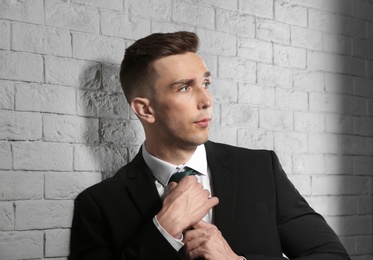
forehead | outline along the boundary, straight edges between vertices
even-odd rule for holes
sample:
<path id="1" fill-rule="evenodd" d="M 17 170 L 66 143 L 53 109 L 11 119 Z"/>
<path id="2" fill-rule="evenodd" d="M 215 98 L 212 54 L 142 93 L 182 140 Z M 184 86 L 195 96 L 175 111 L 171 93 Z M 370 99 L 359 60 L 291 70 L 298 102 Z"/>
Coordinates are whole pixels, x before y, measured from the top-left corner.
<path id="1" fill-rule="evenodd" d="M 154 68 L 156 69 L 157 73 L 160 78 L 168 78 L 171 80 L 177 80 L 183 78 L 194 78 L 199 76 L 203 76 L 207 69 L 206 65 L 202 59 L 197 53 L 188 52 L 184 54 L 171 55 L 171 56 L 164 57 L 154 62 Z"/>

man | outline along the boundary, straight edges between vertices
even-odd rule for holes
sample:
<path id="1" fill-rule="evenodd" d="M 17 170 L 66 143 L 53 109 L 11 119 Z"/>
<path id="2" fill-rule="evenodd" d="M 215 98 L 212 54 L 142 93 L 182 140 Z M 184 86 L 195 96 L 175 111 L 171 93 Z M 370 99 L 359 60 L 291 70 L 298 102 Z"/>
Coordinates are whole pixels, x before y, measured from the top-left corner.
<path id="1" fill-rule="evenodd" d="M 121 66 L 120 77 L 125 96 L 144 128 L 146 139 L 140 151 L 132 161 L 117 172 L 115 176 L 89 188 L 80 194 L 76 200 L 71 238 L 71 259 L 229 259 L 268 260 L 283 259 L 283 252 L 291 259 L 316 260 L 329 259 L 351 259 L 335 234 L 320 215 L 314 212 L 289 181 L 273 151 L 256 151 L 219 144 L 208 141 L 208 131 L 212 115 L 212 100 L 209 90 L 211 75 L 201 58 L 197 55 L 198 39 L 194 33 L 186 32 L 165 34 L 154 34 L 139 40 L 127 49 Z M 190 175 L 180 179 L 177 183 L 173 178 L 181 174 Z"/>

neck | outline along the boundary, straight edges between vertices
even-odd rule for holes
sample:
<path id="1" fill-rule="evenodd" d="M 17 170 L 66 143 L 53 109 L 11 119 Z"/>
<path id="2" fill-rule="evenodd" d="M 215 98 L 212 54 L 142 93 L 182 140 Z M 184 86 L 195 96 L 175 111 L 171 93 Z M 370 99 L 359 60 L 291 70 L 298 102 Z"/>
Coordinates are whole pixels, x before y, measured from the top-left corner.
<path id="1" fill-rule="evenodd" d="M 148 151 L 151 154 L 159 159 L 175 165 L 180 165 L 185 163 L 192 156 L 195 151 L 197 147 L 198 146 L 193 146 L 183 147 L 167 144 L 163 144 L 153 143 L 150 141 L 146 140 L 145 144 Z"/>

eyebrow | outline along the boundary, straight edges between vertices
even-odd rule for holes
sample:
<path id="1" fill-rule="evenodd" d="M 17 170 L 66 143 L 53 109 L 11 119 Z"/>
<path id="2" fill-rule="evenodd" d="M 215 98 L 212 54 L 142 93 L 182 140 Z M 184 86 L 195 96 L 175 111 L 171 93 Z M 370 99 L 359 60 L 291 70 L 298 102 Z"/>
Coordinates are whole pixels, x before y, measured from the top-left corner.
<path id="1" fill-rule="evenodd" d="M 192 79 L 182 79 L 170 84 L 170 87 L 173 87 L 179 85 L 189 85 L 195 82 L 197 80 L 194 78 Z M 206 71 L 203 76 L 204 78 L 208 78 L 211 77 L 211 73 L 210 71 Z"/>

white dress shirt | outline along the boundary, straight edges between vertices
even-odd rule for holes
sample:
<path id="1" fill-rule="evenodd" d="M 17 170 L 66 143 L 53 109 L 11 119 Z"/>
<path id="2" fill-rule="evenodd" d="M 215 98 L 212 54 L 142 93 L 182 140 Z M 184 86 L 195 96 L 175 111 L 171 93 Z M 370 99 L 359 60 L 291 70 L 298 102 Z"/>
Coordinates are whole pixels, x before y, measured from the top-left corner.
<path id="1" fill-rule="evenodd" d="M 144 143 L 143 145 L 142 154 L 145 161 L 148 167 L 150 168 L 155 179 L 155 184 L 160 197 L 163 199 L 167 192 L 168 182 L 172 174 L 176 173 L 181 169 L 186 166 L 193 169 L 199 173 L 195 176 L 199 179 L 198 180 L 203 186 L 203 188 L 207 190 L 212 194 L 211 183 L 210 185 L 211 178 L 211 174 L 207 162 L 206 152 L 204 144 L 198 146 L 193 154 L 184 164 L 180 165 L 174 165 L 167 162 L 159 159 L 152 155 L 148 152 Z M 158 222 L 156 215 L 153 219 L 154 224 L 156 225 L 159 230 L 168 241 L 177 251 L 184 245 L 182 242 L 182 236 L 180 239 L 176 239 L 169 234 L 162 228 Z M 203 219 L 203 220 L 211 224 L 212 220 L 212 209 Z"/>

